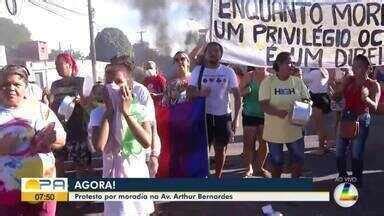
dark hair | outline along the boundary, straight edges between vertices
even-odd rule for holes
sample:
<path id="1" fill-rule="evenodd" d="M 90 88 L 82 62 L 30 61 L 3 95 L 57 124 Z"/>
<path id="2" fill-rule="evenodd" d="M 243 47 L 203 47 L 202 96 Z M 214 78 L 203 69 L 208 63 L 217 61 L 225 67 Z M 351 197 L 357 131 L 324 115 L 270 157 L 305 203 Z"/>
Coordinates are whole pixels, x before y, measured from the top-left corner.
<path id="1" fill-rule="evenodd" d="M 357 61 L 361 61 L 366 64 L 369 68 L 373 68 L 372 67 L 371 63 L 367 57 L 361 54 L 359 54 L 354 57 L 353 62 Z"/>
<path id="2" fill-rule="evenodd" d="M 280 52 L 277 56 L 274 62 L 272 67 L 276 72 L 279 71 L 279 66 L 287 60 L 292 55 L 288 52 Z"/>
<path id="3" fill-rule="evenodd" d="M 222 45 L 217 42 L 209 42 L 206 46 L 204 51 L 204 55 L 206 53 L 209 47 L 211 47 L 215 46 L 219 47 L 221 54 L 222 57 L 223 53 L 223 49 Z"/>
<path id="4" fill-rule="evenodd" d="M 252 66 L 247 66 L 247 71 L 252 71 L 256 69 L 256 67 Z"/>
<path id="5" fill-rule="evenodd" d="M 128 72 L 133 72 L 135 67 L 134 62 L 129 55 L 117 55 L 111 59 L 111 65 L 122 65 L 126 68 Z"/>
<path id="6" fill-rule="evenodd" d="M 0 80 L 3 81 L 4 78 L 11 75 L 19 75 L 22 79 L 25 84 L 28 84 L 28 80 L 29 72 L 28 70 L 25 66 L 21 65 L 5 65 L 1 70 L 0 76 Z"/>
<path id="7" fill-rule="evenodd" d="M 189 63 L 190 61 L 188 54 L 184 51 L 177 51 L 173 57 L 173 63 L 175 64 L 176 63 L 176 59 L 175 59 L 177 55 L 181 54 L 180 55 L 182 54 L 185 55 L 185 56 L 187 59 Z"/>

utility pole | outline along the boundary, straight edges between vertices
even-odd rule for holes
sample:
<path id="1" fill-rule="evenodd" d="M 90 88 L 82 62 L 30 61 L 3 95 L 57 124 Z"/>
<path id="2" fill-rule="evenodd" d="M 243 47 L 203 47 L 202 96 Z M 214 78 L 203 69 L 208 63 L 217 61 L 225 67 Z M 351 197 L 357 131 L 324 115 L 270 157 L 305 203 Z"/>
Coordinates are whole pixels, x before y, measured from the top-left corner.
<path id="1" fill-rule="evenodd" d="M 142 31 L 144 30 L 138 32 L 140 35 L 141 40 L 140 41 L 141 43 L 145 42 L 143 40 L 143 34 L 147 31 Z"/>
<path id="2" fill-rule="evenodd" d="M 90 54 L 92 62 L 92 69 L 93 81 L 95 84 L 97 80 L 96 61 L 96 52 L 94 40 L 94 34 L 93 21 L 94 11 L 91 4 L 91 0 L 88 0 L 88 15 L 89 21 L 90 39 Z"/>

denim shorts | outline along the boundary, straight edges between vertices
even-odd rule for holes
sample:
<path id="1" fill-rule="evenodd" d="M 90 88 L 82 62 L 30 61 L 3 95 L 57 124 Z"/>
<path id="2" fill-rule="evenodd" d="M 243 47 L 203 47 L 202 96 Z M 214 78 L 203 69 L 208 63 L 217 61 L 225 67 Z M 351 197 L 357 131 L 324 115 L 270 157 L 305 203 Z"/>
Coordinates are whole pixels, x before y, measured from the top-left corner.
<path id="1" fill-rule="evenodd" d="M 304 162 L 304 138 L 301 138 L 291 143 L 285 143 L 288 149 L 289 155 L 289 161 L 290 163 L 303 164 Z M 269 151 L 271 156 L 271 161 L 273 166 L 282 167 L 284 164 L 283 143 L 278 143 L 268 142 Z"/>

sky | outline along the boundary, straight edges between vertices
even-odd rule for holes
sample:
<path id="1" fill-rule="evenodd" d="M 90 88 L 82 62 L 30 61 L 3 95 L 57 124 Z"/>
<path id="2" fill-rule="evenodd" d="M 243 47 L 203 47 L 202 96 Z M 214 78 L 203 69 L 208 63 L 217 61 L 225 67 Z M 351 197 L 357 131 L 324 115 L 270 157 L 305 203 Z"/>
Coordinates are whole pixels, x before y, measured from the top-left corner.
<path id="1" fill-rule="evenodd" d="M 32 40 L 47 41 L 50 49 L 57 49 L 60 43 L 62 49 L 67 49 L 72 48 L 76 50 L 80 50 L 86 56 L 89 52 L 89 32 L 87 10 L 87 0 L 49 0 L 49 2 L 58 4 L 75 11 L 79 12 L 79 14 L 75 13 L 53 6 L 49 6 L 50 10 L 60 14 L 56 15 L 31 4 L 28 0 L 17 0 L 18 6 L 18 14 L 15 16 L 10 16 L 5 7 L 5 0 L 0 0 L 0 17 L 10 18 L 16 23 L 21 23 L 27 26 L 31 33 Z M 130 6 L 119 1 L 111 0 L 93 0 L 92 5 L 95 10 L 95 37 L 99 31 L 106 27 L 116 27 L 123 31 L 127 36 L 131 43 L 139 42 L 140 38 L 139 31 L 145 31 L 143 37 L 145 41 L 149 42 L 151 47 L 155 47 L 156 31 L 154 27 L 141 25 L 141 15 L 139 11 Z M 189 9 L 180 1 L 170 1 L 169 12 L 167 15 L 169 20 L 169 33 L 172 39 L 172 52 L 184 48 L 185 33 L 190 30 L 208 27 L 207 17 L 199 18 L 201 20 L 192 19 L 187 11 Z M 42 0 L 30 0 L 41 4 Z"/>

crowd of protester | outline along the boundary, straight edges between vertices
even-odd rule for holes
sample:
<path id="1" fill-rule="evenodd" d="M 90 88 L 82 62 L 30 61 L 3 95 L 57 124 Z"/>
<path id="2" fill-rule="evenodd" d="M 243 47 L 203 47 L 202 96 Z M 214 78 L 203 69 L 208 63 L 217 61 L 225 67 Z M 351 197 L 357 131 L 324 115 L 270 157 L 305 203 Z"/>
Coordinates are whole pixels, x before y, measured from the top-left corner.
<path id="1" fill-rule="evenodd" d="M 56 70 L 61 79 L 52 83 L 49 89 L 40 90 L 28 81 L 29 72 L 26 67 L 15 65 L 8 65 L 2 68 L 0 75 L 0 135 L 0 157 L 12 157 L 18 160 L 37 153 L 47 153 L 56 160 L 57 176 L 65 176 L 64 161 L 73 161 L 76 176 L 88 176 L 91 170 L 92 154 L 97 151 L 102 153 L 103 163 L 103 177 L 120 178 L 146 178 L 155 177 L 158 168 L 161 145 L 156 123 L 155 106 L 173 106 L 198 97 L 206 97 L 206 123 L 208 144 L 214 148 L 214 169 L 216 177 L 222 178 L 228 144 L 233 141 L 239 124 L 240 111 L 242 106 L 244 177 L 258 176 L 280 178 L 284 168 L 283 146 L 287 146 L 289 158 L 289 170 L 294 178 L 301 177 L 305 160 L 304 125 L 292 124 L 292 108 L 297 101 L 310 104 L 313 108 L 312 118 L 316 123 L 316 132 L 319 138 L 320 155 L 325 154 L 336 144 L 336 166 L 340 177 L 347 177 L 347 161 L 346 150 L 349 145 L 352 149 L 352 170 L 357 186 L 362 187 L 363 155 L 372 117 L 370 113 L 377 112 L 380 98 L 380 85 L 374 78 L 383 81 L 384 73 L 373 68 L 366 56 L 358 55 L 353 60 L 352 71 L 340 69 L 311 68 L 304 73 L 297 67 L 289 52 L 278 53 L 272 68 L 228 65 L 221 63 L 223 48 L 219 43 L 211 42 L 192 56 L 183 51 L 176 52 L 173 59 L 174 70 L 171 77 L 165 78 L 153 61 L 146 61 L 143 66 L 146 76 L 143 84 L 136 82 L 133 77 L 134 63 L 128 56 L 115 56 L 106 67 L 104 81 L 95 84 L 89 96 L 83 95 L 84 79 L 77 76 L 78 71 L 75 58 L 69 53 L 60 53 L 56 59 Z M 124 201 L 122 202 L 105 202 L 104 209 L 106 215 L 148 215 L 155 210 L 152 201 Z M 23 203 L 8 207 L 1 206 L 0 210 L 10 214 L 31 211 L 54 215 L 56 205 L 53 201 L 35 205 Z M 9 131 L 3 131 L 3 126 L 15 120 L 24 120 L 30 130 L 22 142 L 11 136 Z M 332 111 L 337 113 L 333 135 L 326 129 L 325 116 Z M 71 116 L 62 110 L 66 106 L 72 106 Z M 266 164 L 268 152 L 270 156 L 271 167 L 267 169 Z M 230 95 L 233 94 L 234 110 L 231 110 Z M 55 176 L 56 172 L 52 172 L 51 177 Z"/>

